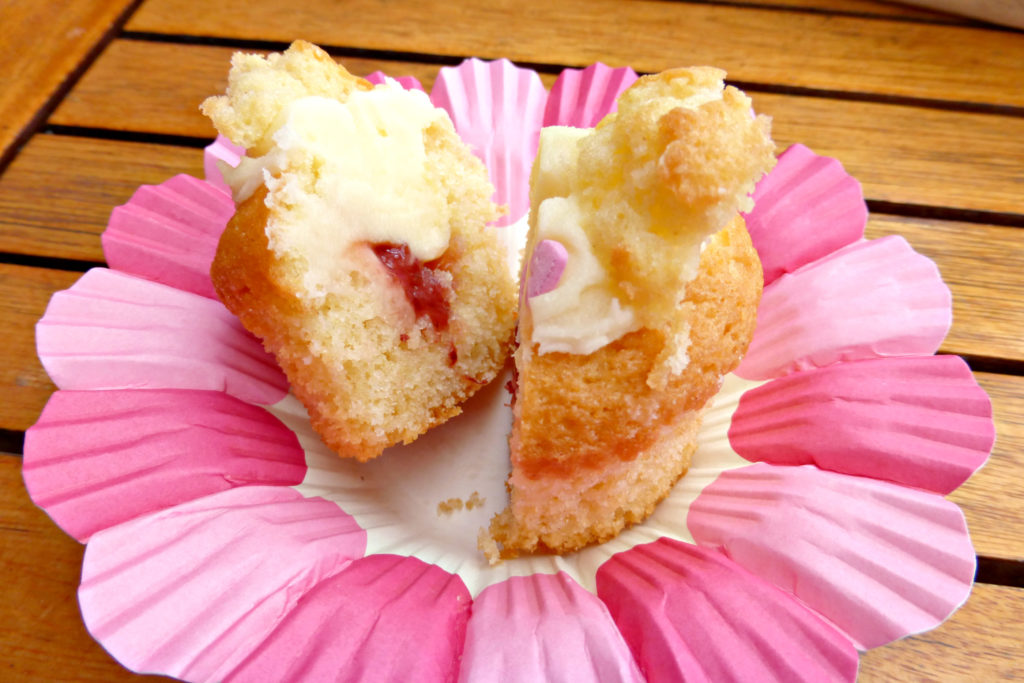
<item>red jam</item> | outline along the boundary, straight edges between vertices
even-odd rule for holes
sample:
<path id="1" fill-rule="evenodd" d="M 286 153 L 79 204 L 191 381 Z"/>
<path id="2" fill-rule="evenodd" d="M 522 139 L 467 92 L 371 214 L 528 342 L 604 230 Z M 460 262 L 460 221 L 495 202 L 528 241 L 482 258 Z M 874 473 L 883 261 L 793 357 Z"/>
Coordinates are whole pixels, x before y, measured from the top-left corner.
<path id="1" fill-rule="evenodd" d="M 445 287 L 430 265 L 413 257 L 407 245 L 400 245 L 386 243 L 373 245 L 373 250 L 379 260 L 397 281 L 401 284 L 417 318 L 426 315 L 435 329 L 441 331 L 447 329 L 450 315 L 450 306 L 445 296 Z"/>

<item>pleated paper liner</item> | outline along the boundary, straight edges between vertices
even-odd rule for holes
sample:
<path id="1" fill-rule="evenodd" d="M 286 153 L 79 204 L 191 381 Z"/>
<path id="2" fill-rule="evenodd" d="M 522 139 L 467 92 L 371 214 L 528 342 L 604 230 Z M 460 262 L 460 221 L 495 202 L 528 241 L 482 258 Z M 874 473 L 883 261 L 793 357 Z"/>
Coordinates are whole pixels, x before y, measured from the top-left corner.
<path id="1" fill-rule="evenodd" d="M 753 345 L 737 375 L 730 375 L 705 417 L 692 467 L 648 521 L 605 544 L 563 557 L 539 556 L 488 566 L 476 548 L 476 533 L 506 502 L 508 406 L 501 380 L 470 401 L 463 416 L 365 465 L 339 459 L 321 443 L 271 358 L 210 294 L 202 269 L 230 205 L 213 161 L 231 162 L 240 151 L 221 140 L 207 149 L 209 183 L 173 180 L 138 194 L 111 222 L 112 270 L 96 269 L 54 298 L 38 328 L 39 355 L 60 389 L 25 439 L 25 477 L 34 500 L 74 537 L 88 541 L 80 599 L 87 627 L 128 668 L 198 680 L 293 680 L 355 676 L 371 670 L 390 680 L 532 680 L 550 678 L 640 681 L 642 673 L 705 680 L 853 680 L 857 651 L 937 625 L 970 591 L 974 557 L 961 513 L 943 497 L 983 463 L 992 440 L 991 406 L 960 360 L 931 357 L 949 326 L 949 293 L 933 265 L 898 238 L 863 241 L 863 197 L 839 165 L 798 146 L 758 186 L 759 203 L 747 219 L 769 275 Z M 432 97 L 448 108 L 458 130 L 493 167 L 498 202 L 525 208 L 523 192 L 541 121 L 587 123 L 604 114 L 632 73 L 601 66 L 564 73 L 549 98 L 534 75 L 509 63 L 472 61 L 443 73 Z M 847 226 L 832 236 L 828 221 Z"/>

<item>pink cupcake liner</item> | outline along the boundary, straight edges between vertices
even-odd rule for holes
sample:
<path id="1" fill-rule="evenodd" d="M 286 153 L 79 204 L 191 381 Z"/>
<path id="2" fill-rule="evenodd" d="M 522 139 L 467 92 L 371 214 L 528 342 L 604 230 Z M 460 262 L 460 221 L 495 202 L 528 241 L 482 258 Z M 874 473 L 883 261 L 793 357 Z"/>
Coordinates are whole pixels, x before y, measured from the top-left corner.
<path id="1" fill-rule="evenodd" d="M 728 439 L 735 451 L 748 460 L 783 465 L 812 464 L 830 471 L 878 478 L 947 495 L 966 481 L 987 459 L 995 439 L 991 400 L 978 385 L 965 361 L 956 356 L 924 356 L 856 361 L 792 374 L 744 393 L 732 418 Z"/>
<path id="2" fill-rule="evenodd" d="M 417 78 L 410 76 L 405 76 L 391 77 L 379 70 L 367 75 L 365 79 L 376 85 L 384 83 L 390 78 L 395 81 L 407 90 L 415 90 L 424 91 L 424 88 Z"/>
<path id="3" fill-rule="evenodd" d="M 568 126 L 580 128 L 595 127 L 606 115 L 616 110 L 618 96 L 638 79 L 637 73 L 628 67 L 612 68 L 599 62 L 582 69 L 564 69 L 556 80 L 547 98 L 543 119 L 543 126 Z"/>
<path id="4" fill-rule="evenodd" d="M 633 660 L 621 634 L 613 622 L 604 604 L 564 573 L 515 577 L 487 588 L 474 601 L 473 616 L 469 623 L 459 681 L 478 683 L 500 683 L 504 681 L 645 681 Z"/>
<path id="5" fill-rule="evenodd" d="M 860 649 L 869 649 L 937 626 L 965 601 L 970 591 L 975 570 L 975 557 L 960 508 L 940 496 L 879 481 L 831 473 L 808 466 L 786 467 L 757 464 L 724 473 L 691 504 L 687 524 L 697 544 L 721 549 L 733 561 L 799 598 L 849 635 Z"/>
<path id="6" fill-rule="evenodd" d="M 816 681 L 853 681 L 856 677 L 859 655 L 846 637 L 787 594 L 727 559 L 719 552 L 668 539 L 663 539 L 617 554 L 597 572 L 597 593 L 605 602 L 649 681 L 692 681 L 702 683 Z"/>
<path id="7" fill-rule="evenodd" d="M 248 402 L 268 404 L 280 400 L 288 390 L 287 380 L 270 355 L 219 302 L 115 271 L 99 268 L 89 271 L 68 290 L 55 294 L 36 328 L 37 350 L 40 360 L 55 384 L 62 389 L 113 389 L 174 388 L 222 391 Z"/>
<path id="8" fill-rule="evenodd" d="M 62 529 L 83 543 L 94 533 L 160 510 L 233 487 L 253 485 L 291 486 L 301 483 L 306 472 L 305 455 L 294 434 L 266 411 L 221 392 L 163 389 L 155 390 L 61 391 L 54 393 L 36 424 L 27 431 L 23 475 L 31 499 L 46 511 Z"/>
<path id="9" fill-rule="evenodd" d="M 133 274 L 216 300 L 209 273 L 220 236 L 234 211 L 234 205 L 229 195 L 207 183 L 185 175 L 179 175 L 157 186 L 141 186 L 127 203 L 114 209 L 101 239 L 108 264 L 114 269 Z"/>
<path id="10" fill-rule="evenodd" d="M 509 225 L 523 218 L 529 209 L 529 180 L 530 170 L 537 148 L 547 93 L 536 72 L 517 67 L 507 60 L 487 62 L 470 58 L 457 67 L 441 68 L 431 93 L 431 101 L 448 112 L 459 135 L 485 164 L 496 189 L 495 203 L 508 206 L 509 213 L 496 223 L 500 226 Z"/>
<path id="11" fill-rule="evenodd" d="M 753 197 L 756 207 L 745 216 L 748 231 L 761 259 L 766 286 L 782 276 L 863 238 L 868 214 L 860 184 L 845 171 L 838 160 L 817 155 L 802 144 L 794 144 L 780 155 L 776 167 L 757 184 Z"/>
<path id="12" fill-rule="evenodd" d="M 275 628 L 304 595 L 318 583 L 340 572 L 365 551 L 365 534 L 338 506 L 320 499 L 307 499 L 288 487 L 248 486 L 215 494 L 101 531 L 91 538 L 85 552 L 79 600 L 86 626 L 111 654 L 134 672 L 159 672 L 194 681 L 219 681 L 246 658 Z"/>
<path id="13" fill-rule="evenodd" d="M 914 251 L 902 237 L 891 236 L 873 240 L 854 243 L 777 280 L 765 287 L 758 313 L 756 330 L 746 355 L 736 373 L 748 379 L 767 379 L 791 372 L 825 366 L 837 362 L 896 355 L 927 355 L 936 352 L 952 322 L 951 295 L 932 261 Z"/>
<path id="14" fill-rule="evenodd" d="M 227 681 L 312 681 L 365 680 L 424 682 L 456 680 L 472 600 L 459 579 L 436 567 L 411 558 L 381 554 L 355 560 L 339 573 L 324 580 L 305 593 L 275 629 L 240 665 L 223 678 Z"/>
<path id="15" fill-rule="evenodd" d="M 178 274 L 159 283 L 172 260 L 155 248 L 120 263 L 142 277 L 99 269 L 55 297 L 37 329 L 39 355 L 61 389 L 26 438 L 26 482 L 59 523 L 88 541 L 80 598 L 87 625 L 106 648 L 129 668 L 200 680 L 273 680 L 343 677 L 369 671 L 415 681 L 420 657 L 426 678 L 628 680 L 685 674 L 720 681 L 760 668 L 758 680 L 849 680 L 856 665 L 845 637 L 864 648 L 934 626 L 966 597 L 973 571 L 973 553 L 960 510 L 940 497 L 908 486 L 947 490 L 981 464 L 991 432 L 986 400 L 957 361 L 916 358 L 935 350 L 950 321 L 949 294 L 932 265 L 896 237 L 864 243 L 856 225 L 852 178 L 798 147 L 759 185 L 762 201 L 750 216 L 765 266 L 780 273 L 767 287 L 744 377 L 729 376 L 706 417 L 692 468 L 650 518 L 611 541 L 567 556 L 520 558 L 490 568 L 476 549 L 476 531 L 506 503 L 508 400 L 499 380 L 467 403 L 464 415 L 367 465 L 339 459 L 320 441 L 271 358 L 220 304 L 194 292 Z M 434 96 L 496 177 L 497 201 L 525 209 L 527 178 L 545 109 L 565 123 L 600 115 L 611 91 L 625 87 L 631 72 L 599 66 L 562 77 L 552 105 L 534 73 L 500 62 L 471 61 L 441 74 Z M 129 201 L 155 242 L 189 221 L 180 212 L 222 201 L 216 159 L 235 164 L 241 151 L 220 140 L 205 152 L 211 190 L 195 193 L 178 179 L 142 193 L 142 209 Z M 805 452 L 815 465 L 746 465 L 743 456 L 785 462 L 786 440 L 812 439 L 836 419 L 849 419 L 853 445 Z M 889 401 L 895 420 L 873 430 L 870 398 Z M 112 226 L 112 250 L 134 244 L 131 220 Z M 703 623 L 679 617 L 704 609 L 721 635 L 708 645 Z M 521 248 L 521 221 L 500 233 L 515 251 Z M 905 385 L 899 390 L 859 386 L 892 375 Z M 474 499 L 475 507 L 442 514 L 439 503 Z M 764 651 L 765 628 L 787 657 Z M 210 258 L 209 243 L 197 238 L 197 261 Z M 938 456 L 915 458 L 913 438 Z M 839 220 L 841 238 L 814 224 Z M 126 503 L 117 514 L 104 511 L 114 497 Z M 834 390 L 843 402 L 817 397 Z"/>
<path id="16" fill-rule="evenodd" d="M 231 190 L 224 179 L 218 164 L 223 162 L 232 168 L 237 167 L 241 158 L 245 155 L 245 149 L 230 142 L 228 138 L 218 135 L 212 143 L 204 148 L 204 175 L 207 182 L 215 188 L 221 190 L 230 196 Z"/>

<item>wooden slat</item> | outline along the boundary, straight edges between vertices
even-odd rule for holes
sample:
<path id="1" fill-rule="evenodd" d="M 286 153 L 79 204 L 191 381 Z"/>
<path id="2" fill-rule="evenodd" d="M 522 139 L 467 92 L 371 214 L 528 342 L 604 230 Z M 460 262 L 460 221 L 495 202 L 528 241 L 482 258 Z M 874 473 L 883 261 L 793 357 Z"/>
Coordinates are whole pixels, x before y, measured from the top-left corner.
<path id="1" fill-rule="evenodd" d="M 0 429 L 23 431 L 36 421 L 41 410 L 55 388 L 36 356 L 34 326 L 43 313 L 53 292 L 65 289 L 78 279 L 78 273 L 0 264 L 0 328 L 5 331 L 0 337 L 0 356 L 5 360 L 0 367 L 0 394 L 4 397 L 0 404 Z"/>
<path id="2" fill-rule="evenodd" d="M 1016 33 L 974 28 L 696 3 L 584 0 L 524 3 L 520 0 L 458 2 L 358 0 L 338 4 L 332 0 L 309 0 L 300 6 L 268 0 L 223 0 L 215 13 L 192 0 L 148 0 L 126 25 L 132 31 L 284 41 L 300 37 L 327 45 L 455 56 L 506 57 L 518 61 L 581 65 L 597 61 L 652 71 L 687 63 L 711 63 L 727 69 L 735 80 L 812 88 L 994 104 L 1024 106 L 1024 89 L 1015 87 L 1024 58 L 1024 43 Z"/>
<path id="3" fill-rule="evenodd" d="M 120 668 L 85 631 L 77 607 L 76 594 L 83 548 L 62 532 L 27 498 L 21 478 L 19 457 L 0 455 L 0 513 L 5 523 L 0 528 L 0 571 L 6 580 L 0 586 L 0 635 L 5 645 L 5 672 L 9 680 L 131 681 L 144 679 Z M 1024 608 L 1024 589 L 977 584 L 965 606 L 937 629 L 864 654 L 859 679 L 862 683 L 904 681 L 986 681 L 1015 679 L 1024 676 L 1024 626 L 1018 616 Z"/>
<path id="4" fill-rule="evenodd" d="M 30 0 L 9 0 L 2 3 L 2 39 L 0 43 L 0 61 L 5 75 L 0 76 L 0 159 L 4 159 L 10 152 L 9 148 L 61 85 L 83 61 L 133 0 L 52 0 L 45 2 Z"/>
<path id="5" fill-rule="evenodd" d="M 1020 159 L 1024 158 L 1024 118 L 812 97 L 787 96 L 752 92 L 757 109 L 774 117 L 774 135 L 781 149 L 797 141 L 842 160 L 863 184 L 868 198 L 890 202 L 1019 214 L 1024 223 L 1024 194 L 1020 190 Z M 214 131 L 197 107 L 207 95 L 224 91 L 231 49 L 135 41 L 117 41 L 106 51 L 52 117 L 52 124 L 213 138 Z M 365 75 L 379 68 L 393 75 L 415 75 L 429 91 L 438 66 L 403 62 L 382 62 L 347 58 L 342 60 L 354 73 Z M 551 76 L 542 79 L 550 86 Z"/>
<path id="6" fill-rule="evenodd" d="M 5 578 L 0 584 L 0 640 L 3 644 L 4 661 L 0 669 L 0 678 L 7 681 L 76 681 L 100 683 L 141 680 L 171 680 L 161 677 L 142 677 L 132 674 L 110 657 L 85 629 L 78 607 L 77 590 L 80 576 L 83 547 L 65 534 L 28 498 L 21 476 L 21 458 L 0 453 L 0 554 L 0 574 Z"/>
<path id="7" fill-rule="evenodd" d="M 106 225 L 112 208 L 127 201 L 140 184 L 157 184 L 178 173 L 188 173 L 202 178 L 202 150 L 172 146 L 47 135 L 38 135 L 33 138 L 0 179 L 0 251 L 101 262 L 103 258 L 97 236 Z"/>
<path id="8" fill-rule="evenodd" d="M 795 9 L 811 11 L 826 11 L 833 14 L 847 14 L 877 17 L 895 17 L 944 23 L 967 24 L 971 21 L 956 13 L 949 13 L 926 7 L 930 2 L 935 5 L 944 0 L 922 0 L 915 6 L 898 2 L 876 2 L 872 0 L 771 0 L 764 2 L 757 0 L 733 0 L 732 4 L 756 6 L 787 7 Z M 688 0 L 676 0 L 683 2 Z"/>
<path id="9" fill-rule="evenodd" d="M 1024 589 L 978 584 L 974 589 L 966 604 L 946 622 L 934 630 L 870 651 L 862 656 L 858 683 L 970 683 L 1018 680 L 1024 679 L 1024 623 L 1019 617 L 1024 606 Z"/>

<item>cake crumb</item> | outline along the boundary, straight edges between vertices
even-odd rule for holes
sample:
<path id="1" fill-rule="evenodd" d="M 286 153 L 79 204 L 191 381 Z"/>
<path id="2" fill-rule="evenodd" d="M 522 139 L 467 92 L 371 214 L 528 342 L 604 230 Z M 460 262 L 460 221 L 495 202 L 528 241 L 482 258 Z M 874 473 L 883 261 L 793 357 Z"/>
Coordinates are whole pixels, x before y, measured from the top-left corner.
<path id="1" fill-rule="evenodd" d="M 439 503 L 437 509 L 438 516 L 445 515 L 449 515 L 452 513 L 463 509 L 464 503 L 462 499 L 457 497 L 453 497 Z"/>
<path id="2" fill-rule="evenodd" d="M 478 548 L 486 558 L 489 564 L 493 566 L 500 564 L 502 560 L 500 551 L 496 541 L 486 528 L 481 528 L 478 534 Z"/>
<path id="3" fill-rule="evenodd" d="M 482 507 L 486 503 L 486 499 L 482 498 L 477 491 L 474 491 L 469 498 L 465 503 L 466 510 L 471 510 L 478 507 Z"/>

